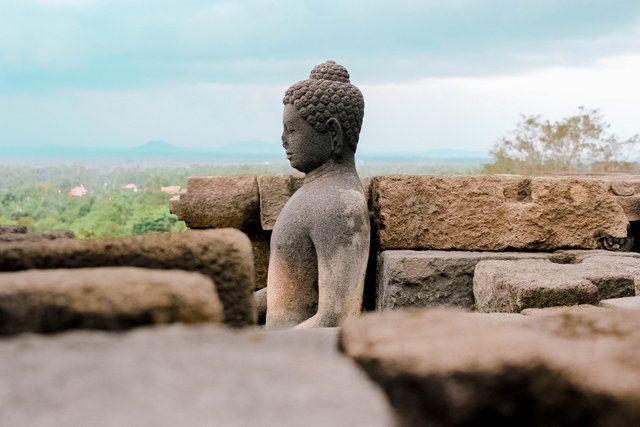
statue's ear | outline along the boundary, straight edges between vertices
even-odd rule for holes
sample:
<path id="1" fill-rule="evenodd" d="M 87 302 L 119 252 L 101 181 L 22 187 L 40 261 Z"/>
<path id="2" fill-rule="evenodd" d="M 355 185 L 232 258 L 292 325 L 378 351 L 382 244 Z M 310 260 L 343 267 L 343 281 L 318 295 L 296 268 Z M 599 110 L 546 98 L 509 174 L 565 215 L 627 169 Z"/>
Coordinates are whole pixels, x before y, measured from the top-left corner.
<path id="1" fill-rule="evenodd" d="M 329 128 L 329 132 L 331 137 L 332 150 L 332 154 L 337 155 L 340 159 L 343 154 L 343 135 L 342 128 L 339 122 L 336 118 L 332 117 L 326 122 Z"/>

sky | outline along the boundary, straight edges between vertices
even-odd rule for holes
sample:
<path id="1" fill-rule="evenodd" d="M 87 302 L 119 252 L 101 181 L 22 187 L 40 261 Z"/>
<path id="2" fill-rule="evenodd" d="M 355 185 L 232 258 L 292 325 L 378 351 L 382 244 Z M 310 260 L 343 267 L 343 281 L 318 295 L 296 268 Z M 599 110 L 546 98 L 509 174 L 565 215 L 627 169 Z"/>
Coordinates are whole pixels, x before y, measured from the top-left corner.
<path id="1" fill-rule="evenodd" d="M 0 147 L 58 145 L 92 147 L 126 147 L 158 139 L 181 147 L 206 148 L 242 141 L 279 142 L 282 123 L 282 95 L 288 86 L 307 77 L 312 66 L 332 58 L 346 67 L 365 98 L 365 115 L 359 151 L 455 149 L 487 151 L 498 138 L 514 128 L 521 114 L 540 114 L 553 121 L 576 112 L 579 105 L 599 109 L 614 133 L 625 138 L 640 132 L 640 2 L 636 0 L 399 0 L 388 1 L 304 0 L 0 0 Z"/>

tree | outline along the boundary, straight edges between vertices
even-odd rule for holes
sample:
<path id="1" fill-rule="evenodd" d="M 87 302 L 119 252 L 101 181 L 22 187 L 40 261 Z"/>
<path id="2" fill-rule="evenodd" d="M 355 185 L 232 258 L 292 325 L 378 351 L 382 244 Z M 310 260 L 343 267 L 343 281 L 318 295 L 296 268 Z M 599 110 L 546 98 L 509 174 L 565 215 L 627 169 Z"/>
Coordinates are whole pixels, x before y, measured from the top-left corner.
<path id="1" fill-rule="evenodd" d="M 576 114 L 554 122 L 542 119 L 540 115 L 521 116 L 522 120 L 517 124 L 516 129 L 498 140 L 494 145 L 491 152 L 495 159 L 494 163 L 485 165 L 483 170 L 487 173 L 507 173 L 530 174 L 559 171 L 628 171 L 638 166 L 628 162 L 628 158 L 640 141 L 637 134 L 623 141 L 608 132 L 610 124 L 606 123 L 597 109 L 589 110 L 581 106 Z"/>

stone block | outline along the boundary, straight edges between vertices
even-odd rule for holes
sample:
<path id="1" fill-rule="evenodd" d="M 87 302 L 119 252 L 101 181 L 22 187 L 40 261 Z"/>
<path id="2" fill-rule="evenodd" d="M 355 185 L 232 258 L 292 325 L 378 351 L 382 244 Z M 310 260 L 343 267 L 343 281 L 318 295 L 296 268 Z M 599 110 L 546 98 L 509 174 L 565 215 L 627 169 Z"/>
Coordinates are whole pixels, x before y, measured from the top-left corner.
<path id="1" fill-rule="evenodd" d="M 276 220 L 282 209 L 288 200 L 298 188 L 302 186 L 304 179 L 304 175 L 300 174 L 293 175 L 285 174 L 270 174 L 268 175 L 260 175 L 257 179 L 260 197 L 260 221 L 263 230 L 272 230 Z"/>
<path id="2" fill-rule="evenodd" d="M 243 230 L 247 230 L 257 227 L 259 218 L 259 195 L 256 177 L 252 176 L 228 176 L 190 177 L 188 181 L 187 192 L 174 199 L 170 202 L 171 211 L 184 221 L 189 228 L 235 228 Z"/>
<path id="3" fill-rule="evenodd" d="M 636 296 L 632 297 L 628 297 L 609 299 L 600 301 L 600 306 L 606 308 L 620 309 L 629 310 L 640 311 L 640 296 Z"/>
<path id="4" fill-rule="evenodd" d="M 604 181 L 609 187 L 610 193 L 614 196 L 615 200 L 623 209 L 629 221 L 640 221 L 640 176 L 635 175 L 619 175 L 617 176 L 609 176 L 596 178 Z"/>
<path id="5" fill-rule="evenodd" d="M 3 425 L 60 427 L 75 426 L 233 426 L 326 427 L 385 427 L 395 425 L 394 417 L 382 391 L 351 361 L 336 351 L 336 330 L 270 332 L 254 329 L 234 330 L 213 326 L 187 327 L 182 324 L 114 334 L 91 331 L 72 332 L 51 338 L 29 335 L 0 340 L 0 411 Z"/>
<path id="6" fill-rule="evenodd" d="M 513 425 L 544 426 L 611 426 L 630 427 L 640 425 L 640 365 L 636 362 L 640 350 L 640 318 L 632 311 L 596 309 L 579 313 L 544 316 L 497 317 L 492 315 L 439 309 L 368 314 L 348 321 L 340 332 L 340 344 L 345 353 L 356 361 L 385 391 L 400 418 L 400 425 L 472 426 Z"/>
<path id="7" fill-rule="evenodd" d="M 596 304 L 599 300 L 634 295 L 640 287 L 640 259 L 632 257 L 618 256 L 588 256 L 577 264 L 561 264 L 546 260 L 481 261 L 476 267 L 473 282 L 476 310 L 486 312 L 519 312 L 526 308 L 538 308 L 584 304 Z"/>
<path id="8" fill-rule="evenodd" d="M 550 255 L 543 253 L 503 252 L 440 251 L 387 250 L 378 255 L 376 298 L 376 309 L 380 311 L 403 308 L 416 308 L 438 306 L 450 306 L 474 309 L 473 284 L 474 269 L 479 261 L 488 260 L 545 259 Z"/>
<path id="9" fill-rule="evenodd" d="M 0 335 L 10 335 L 28 332 L 37 333 L 52 333 L 73 329 L 89 329 L 122 330 L 140 326 L 181 322 L 185 323 L 222 322 L 222 307 L 211 279 L 198 273 L 173 270 L 163 271 L 129 267 L 107 267 L 103 268 L 47 270 L 33 270 L 20 272 L 0 273 L 0 311 L 2 319 L 0 323 Z"/>
<path id="10" fill-rule="evenodd" d="M 264 231 L 250 235 L 253 253 L 255 276 L 255 291 L 266 287 L 267 283 L 268 270 L 270 251 L 270 240 L 271 232 Z"/>
<path id="11" fill-rule="evenodd" d="M 253 259 L 251 243 L 245 234 L 235 229 L 213 230 L 191 231 L 184 233 L 152 234 L 127 238 L 100 240 L 76 240 L 70 239 L 24 243 L 6 243 L 0 246 L 0 271 L 17 271 L 31 269 L 46 269 L 126 266 L 156 269 L 173 269 L 199 272 L 212 279 L 215 284 L 224 309 L 224 322 L 236 326 L 255 324 L 257 315 L 253 293 L 255 286 Z"/>
<path id="12" fill-rule="evenodd" d="M 390 175 L 374 177 L 372 184 L 372 203 L 377 234 L 381 249 L 427 249 L 500 251 L 509 249 L 554 250 L 562 248 L 594 249 L 602 246 L 602 240 L 608 237 L 627 238 L 628 220 L 623 210 L 610 193 L 607 185 L 601 181 L 575 178 L 494 176 L 412 176 Z"/>

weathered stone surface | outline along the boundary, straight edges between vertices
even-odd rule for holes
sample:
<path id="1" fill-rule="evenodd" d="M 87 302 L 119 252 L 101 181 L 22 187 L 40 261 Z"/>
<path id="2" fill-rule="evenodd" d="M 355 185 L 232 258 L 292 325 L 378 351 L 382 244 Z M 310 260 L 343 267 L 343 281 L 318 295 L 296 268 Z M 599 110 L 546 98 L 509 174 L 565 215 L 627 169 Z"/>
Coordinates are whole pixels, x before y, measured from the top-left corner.
<path id="1" fill-rule="evenodd" d="M 173 270 L 164 271 L 127 267 L 108 267 L 103 268 L 46 270 L 33 270 L 21 272 L 0 273 L 0 335 L 10 335 L 27 332 L 42 333 L 52 333 L 72 329 L 94 329 L 121 330 L 144 325 L 181 322 L 185 323 L 222 322 L 222 307 L 211 279 L 198 273 Z"/>
<path id="2" fill-rule="evenodd" d="M 304 175 L 273 174 L 258 176 L 257 180 L 260 196 L 260 219 L 263 230 L 272 230 L 276 220 L 282 209 L 293 193 L 302 186 L 304 179 Z"/>
<path id="3" fill-rule="evenodd" d="M 66 230 L 61 231 L 42 232 L 26 233 L 14 233 L 0 234 L 0 243 L 5 242 L 33 242 L 50 240 L 63 239 L 72 239 L 76 237 L 74 232 Z"/>
<path id="4" fill-rule="evenodd" d="M 270 249 L 270 241 L 271 233 L 266 231 L 252 234 L 250 237 L 253 250 L 253 254 L 255 275 L 255 291 L 266 287 L 267 283 L 268 269 Z"/>
<path id="5" fill-rule="evenodd" d="M 603 182 L 589 179 L 541 177 L 534 178 L 485 176 L 462 177 L 458 176 L 410 176 L 390 175 L 373 178 L 372 191 L 374 218 L 381 249 L 425 249 L 502 250 L 511 249 L 553 250 L 567 247 L 591 249 L 597 248 L 604 237 L 627 238 L 628 219 Z"/>
<path id="6" fill-rule="evenodd" d="M 553 316 L 526 316 L 502 318 L 480 313 L 468 313 L 444 310 L 399 311 L 366 315 L 349 320 L 341 330 L 341 347 L 363 367 L 371 377 L 383 387 L 404 425 L 471 426 L 511 425 L 542 426 L 640 426 L 640 365 L 636 362 L 640 350 L 640 319 L 635 312 L 597 309 L 593 311 Z"/>
<path id="7" fill-rule="evenodd" d="M 101 240 L 76 240 L 70 239 L 24 243 L 7 243 L 0 245 L 0 271 L 15 271 L 31 269 L 43 269 L 124 266 L 141 267 L 155 269 L 175 269 L 199 272 L 211 278 L 215 284 L 224 309 L 225 323 L 237 326 L 254 324 L 256 320 L 256 309 L 253 297 L 254 283 L 254 270 L 251 243 L 245 234 L 235 229 L 222 229 L 139 236 L 128 238 Z"/>
<path id="8" fill-rule="evenodd" d="M 602 180 L 609 185 L 609 191 L 614 196 L 615 200 L 623 209 L 629 221 L 640 221 L 640 176 L 635 175 L 619 175 L 617 176 L 611 176 L 596 178 Z"/>
<path id="9" fill-rule="evenodd" d="M 640 259 L 622 256 L 591 256 L 576 264 L 562 264 L 546 260 L 481 261 L 476 267 L 473 282 L 474 295 L 477 310 L 485 312 L 519 312 L 526 308 L 539 308 L 564 305 L 593 304 L 602 299 L 631 296 L 640 288 Z"/>
<path id="10" fill-rule="evenodd" d="M 189 228 L 235 228 L 245 230 L 255 228 L 258 223 L 259 195 L 256 176 L 229 176 L 189 177 L 186 194 L 180 195 L 179 199 L 175 198 L 170 202 L 171 211 L 184 221 Z"/>
<path id="11" fill-rule="evenodd" d="M 554 316 L 564 314 L 572 314 L 581 312 L 586 311 L 591 311 L 599 309 L 604 309 L 597 306 L 589 304 L 579 304 L 581 305 L 564 306 L 560 306 L 541 308 L 533 308 L 523 309 L 520 313 L 521 315 L 530 316 L 546 316 L 550 315 Z M 500 313 L 487 313 L 490 314 L 500 314 Z M 508 313 L 501 313 L 504 314 Z"/>
<path id="12" fill-rule="evenodd" d="M 390 250 L 381 252 L 378 256 L 376 299 L 376 309 L 380 311 L 403 308 L 414 308 L 438 306 L 449 306 L 474 309 L 473 284 L 474 269 L 479 261 L 486 260 L 546 259 L 549 255 L 544 253 L 502 252 L 439 251 Z"/>
<path id="13" fill-rule="evenodd" d="M 26 226 L 20 225 L 10 225 L 0 224 L 0 235 L 7 234 L 23 234 L 27 233 L 28 230 Z"/>
<path id="14" fill-rule="evenodd" d="M 636 296 L 632 297 L 628 297 L 609 299 L 600 301 L 600 306 L 607 308 L 622 309 L 629 310 L 640 311 L 640 296 Z"/>
<path id="15" fill-rule="evenodd" d="M 235 426 L 382 427 L 394 425 L 393 416 L 382 392 L 353 362 L 336 351 L 336 331 L 330 329 L 303 331 L 269 332 L 254 330 L 233 331 L 215 326 L 195 327 L 175 325 L 118 334 L 82 331 L 60 335 L 54 339 L 36 336 L 24 336 L 0 341 L 0 411 L 3 425 L 40 427 L 93 426 Z"/>

